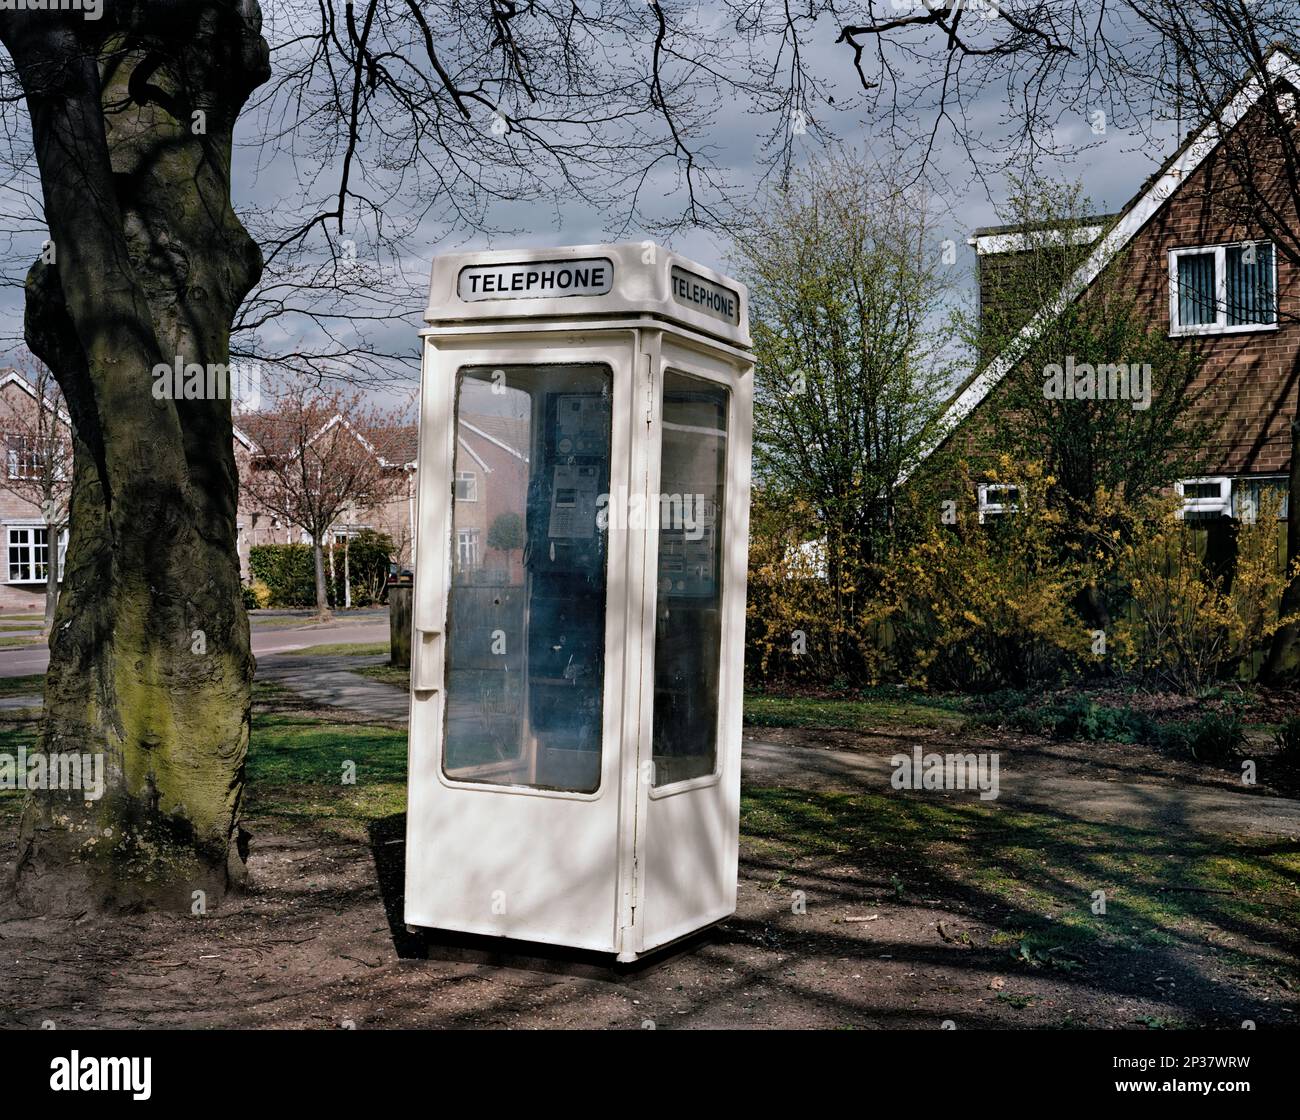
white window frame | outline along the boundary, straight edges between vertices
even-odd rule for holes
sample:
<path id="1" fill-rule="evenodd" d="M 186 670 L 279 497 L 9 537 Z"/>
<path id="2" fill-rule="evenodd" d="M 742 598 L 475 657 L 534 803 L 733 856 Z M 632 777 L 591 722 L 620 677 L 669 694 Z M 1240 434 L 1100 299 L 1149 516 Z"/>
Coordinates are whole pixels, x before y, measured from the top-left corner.
<path id="1" fill-rule="evenodd" d="M 1269 239 L 1250 239 L 1242 241 L 1215 245 L 1190 246 L 1168 250 L 1170 336 L 1217 335 L 1279 330 L 1279 310 L 1280 296 L 1277 279 L 1278 254 L 1275 244 Z M 1227 317 L 1226 251 L 1230 248 L 1244 248 L 1250 245 L 1271 248 L 1272 276 L 1272 289 L 1274 301 L 1274 320 L 1270 323 L 1228 325 Z M 1179 302 L 1178 260 L 1183 256 L 1212 254 L 1214 258 L 1216 323 L 1182 325 L 1179 320 Z"/>
<path id="2" fill-rule="evenodd" d="M 1183 503 L 1176 514 L 1179 519 L 1185 519 L 1188 513 L 1204 514 L 1218 514 L 1224 517 L 1232 517 L 1232 504 L 1233 480 L 1228 476 L 1207 476 L 1184 479 L 1175 483 L 1175 491 Z M 1188 497 L 1185 493 L 1185 487 L 1193 485 L 1205 485 L 1212 483 L 1219 483 L 1220 493 L 1218 497 Z"/>
<path id="3" fill-rule="evenodd" d="M 25 550 L 27 554 L 27 565 L 34 573 L 39 563 L 35 559 L 37 544 L 34 538 L 35 531 L 47 532 L 47 545 L 49 526 L 43 522 L 34 521 L 4 522 L 4 565 L 5 584 L 17 586 L 44 586 L 46 582 L 45 572 L 39 578 L 23 579 L 11 579 L 10 550 L 15 547 Z M 64 578 L 68 540 L 68 528 L 60 530 L 57 545 L 58 580 L 61 584 Z M 17 532 L 29 533 L 30 537 L 26 543 L 15 545 L 12 536 Z"/>
<path id="4" fill-rule="evenodd" d="M 354 539 L 362 532 L 368 530 L 371 526 L 356 524 L 350 524 L 348 525 L 336 527 L 331 530 L 333 541 L 336 544 L 346 539 Z"/>
<path id="5" fill-rule="evenodd" d="M 455 477 L 456 492 L 455 501 L 478 502 L 477 489 L 478 473 L 471 471 L 457 471 Z M 462 497 L 459 493 L 459 488 L 462 481 L 467 483 L 468 496 Z"/>
<path id="6" fill-rule="evenodd" d="M 989 494 L 1001 491 L 1015 490 L 1018 494 L 1021 488 L 1019 483 L 1012 482 L 1003 483 L 982 483 L 978 485 L 978 519 L 980 524 L 985 523 L 986 517 L 998 516 L 1019 511 L 1019 501 L 1010 501 L 992 500 Z"/>
<path id="7" fill-rule="evenodd" d="M 21 432 L 11 432 L 5 434 L 7 471 L 9 480 L 31 480 L 40 478 L 40 457 L 32 450 L 28 436 Z M 22 443 L 21 451 L 12 445 L 16 440 Z"/>
<path id="8" fill-rule="evenodd" d="M 462 528 L 457 530 L 456 555 L 458 569 L 472 569 L 479 567 L 479 543 L 480 533 L 477 528 Z M 470 555 L 469 561 L 465 559 L 467 548 Z"/>

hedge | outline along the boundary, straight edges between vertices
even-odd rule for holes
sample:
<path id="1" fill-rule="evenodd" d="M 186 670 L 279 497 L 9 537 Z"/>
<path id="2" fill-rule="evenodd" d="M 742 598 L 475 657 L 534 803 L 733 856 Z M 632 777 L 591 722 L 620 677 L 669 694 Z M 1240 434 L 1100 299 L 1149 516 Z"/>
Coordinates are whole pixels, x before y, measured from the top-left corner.
<path id="1" fill-rule="evenodd" d="M 250 549 L 249 566 L 253 581 L 264 585 L 270 593 L 265 605 L 271 607 L 311 607 L 316 605 L 313 555 L 308 544 L 256 545 Z M 347 563 L 354 606 L 363 606 L 385 601 L 389 565 L 394 549 L 392 539 L 386 534 L 364 530 L 352 539 L 347 550 Z M 325 548 L 323 557 L 328 595 L 331 607 L 343 605 L 344 545 L 334 545 L 334 579 L 330 574 L 330 548 Z"/>

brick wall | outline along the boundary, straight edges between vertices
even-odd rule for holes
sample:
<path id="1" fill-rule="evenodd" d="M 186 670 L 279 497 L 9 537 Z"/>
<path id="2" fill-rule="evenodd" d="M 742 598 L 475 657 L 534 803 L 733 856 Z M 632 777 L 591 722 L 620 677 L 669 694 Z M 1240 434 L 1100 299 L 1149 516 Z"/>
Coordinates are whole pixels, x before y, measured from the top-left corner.
<path id="1" fill-rule="evenodd" d="M 1211 474 L 1285 474 L 1290 464 L 1290 424 L 1300 405 L 1300 283 L 1296 267 L 1276 251 L 1279 322 L 1276 328 L 1229 334 L 1188 336 L 1177 340 L 1177 345 L 1202 348 L 1205 364 L 1191 391 L 1202 395 L 1196 411 L 1214 424 L 1215 433 L 1207 450 Z M 1233 243 L 1262 237 L 1262 231 L 1242 223 L 1243 210 L 1224 151 L 1213 152 L 1151 218 L 1107 269 L 1145 310 L 1154 329 L 1170 332 L 1169 252 L 1173 249 Z M 997 427 L 999 412 L 996 389 L 967 419 L 951 440 L 950 449 L 970 453 L 976 427 Z M 997 282 L 1018 254 L 1006 254 L 1007 261 L 984 257 L 978 266 L 982 287 L 987 278 L 991 292 L 981 291 L 981 305 L 996 297 Z M 1277 143 L 1261 137 L 1251 147 L 1251 157 L 1262 178 L 1279 166 Z M 1279 213 L 1292 231 L 1300 230 L 1300 216 L 1283 184 L 1276 180 L 1270 194 Z M 1252 129 L 1249 117 L 1242 127 Z"/>

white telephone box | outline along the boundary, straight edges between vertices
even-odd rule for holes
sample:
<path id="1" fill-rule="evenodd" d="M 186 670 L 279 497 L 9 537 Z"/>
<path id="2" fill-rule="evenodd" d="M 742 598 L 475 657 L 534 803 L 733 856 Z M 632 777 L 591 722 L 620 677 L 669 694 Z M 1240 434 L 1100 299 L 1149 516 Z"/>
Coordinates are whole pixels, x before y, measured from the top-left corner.
<path id="1" fill-rule="evenodd" d="M 743 652 L 752 415 L 752 363 L 744 286 L 650 243 L 449 254 L 435 259 L 423 338 L 405 904 L 406 924 L 615 953 L 625 962 L 730 915 L 736 902 Z"/>

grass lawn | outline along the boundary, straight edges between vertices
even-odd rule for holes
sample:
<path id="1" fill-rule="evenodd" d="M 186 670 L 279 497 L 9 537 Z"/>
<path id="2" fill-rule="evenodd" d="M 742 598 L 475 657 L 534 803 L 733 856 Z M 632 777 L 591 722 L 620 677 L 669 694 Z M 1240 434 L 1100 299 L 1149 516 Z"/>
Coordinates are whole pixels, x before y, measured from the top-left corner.
<path id="1" fill-rule="evenodd" d="M 396 666 L 389 664 L 358 666 L 354 671 L 357 673 L 396 687 L 409 692 L 410 676 L 409 668 Z"/>
<path id="2" fill-rule="evenodd" d="M 379 642 L 375 643 L 343 643 L 323 644 L 290 651 L 285 651 L 287 655 L 313 656 L 338 655 L 365 656 L 390 655 L 390 646 L 388 642 Z"/>
<path id="3" fill-rule="evenodd" d="M 366 828 L 371 822 L 406 810 L 406 729 L 372 722 L 350 713 L 316 709 L 288 689 L 270 682 L 258 681 L 254 685 L 254 706 L 248 765 L 249 813 L 282 821 L 288 826 L 307 824 L 359 842 L 367 841 Z"/>
<path id="4" fill-rule="evenodd" d="M 38 630 L 28 637 L 13 635 L 0 636 L 0 648 L 19 647 L 26 647 L 34 645 L 39 641 L 42 635 Z"/>
<path id="5" fill-rule="evenodd" d="M 858 700 L 838 700 L 749 693 L 744 699 L 744 721 L 746 725 L 761 727 L 789 727 L 828 730 L 863 730 L 883 726 L 903 726 L 955 730 L 968 722 L 961 710 L 961 702 L 949 697 L 933 696 L 904 689 L 881 688 Z"/>
<path id="6" fill-rule="evenodd" d="M 250 626 L 281 629 L 305 626 L 316 624 L 320 621 L 315 615 L 301 616 L 266 616 L 249 614 Z"/>

